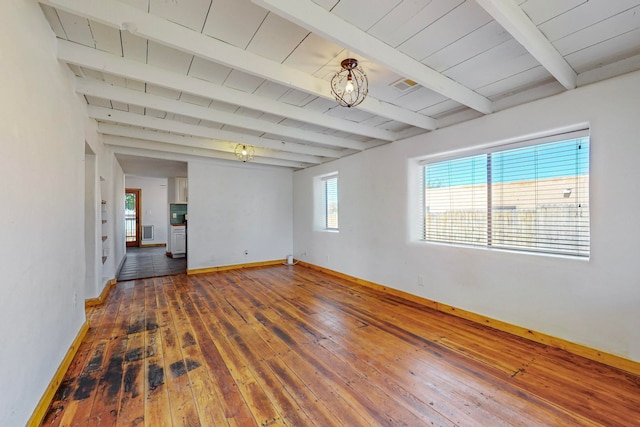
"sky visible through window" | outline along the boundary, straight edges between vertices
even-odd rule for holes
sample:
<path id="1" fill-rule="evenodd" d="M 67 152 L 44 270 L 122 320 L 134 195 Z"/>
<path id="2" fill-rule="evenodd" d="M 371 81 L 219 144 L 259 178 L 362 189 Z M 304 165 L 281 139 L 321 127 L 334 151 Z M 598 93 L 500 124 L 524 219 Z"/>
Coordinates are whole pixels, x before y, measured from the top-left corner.
<path id="1" fill-rule="evenodd" d="M 525 181 L 539 179 L 587 175 L 589 171 L 589 137 L 583 137 L 563 141 L 505 150 L 492 153 L 491 165 L 492 169 L 491 177 L 492 183 L 499 183 Z M 430 164 L 425 166 L 425 187 L 430 188 L 439 188 L 455 186 L 487 184 L 487 154 L 472 156 Z"/>

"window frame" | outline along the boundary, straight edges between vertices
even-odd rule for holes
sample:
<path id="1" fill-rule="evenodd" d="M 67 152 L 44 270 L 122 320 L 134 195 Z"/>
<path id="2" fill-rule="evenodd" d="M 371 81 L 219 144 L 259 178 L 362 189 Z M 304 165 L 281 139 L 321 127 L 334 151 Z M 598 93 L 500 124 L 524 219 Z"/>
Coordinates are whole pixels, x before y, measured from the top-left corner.
<path id="1" fill-rule="evenodd" d="M 416 176 L 420 178 L 419 196 L 415 201 L 419 202 L 418 229 L 418 241 L 433 244 L 456 245 L 472 248 L 506 251 L 514 251 L 520 253 L 562 256 L 579 259 L 589 259 L 591 253 L 590 194 L 589 186 L 591 165 L 591 142 L 590 129 L 587 124 L 571 129 L 555 132 L 551 132 L 536 137 L 478 146 L 467 149 L 416 159 L 417 171 Z M 586 137 L 586 174 L 577 172 L 573 175 L 558 175 L 558 177 L 571 177 L 577 180 L 585 180 L 583 198 L 587 206 L 576 205 L 581 209 L 586 209 L 586 231 L 582 234 L 582 229 L 565 242 L 575 245 L 575 249 L 554 250 L 549 247 L 540 247 L 536 245 L 527 248 L 523 243 L 526 239 L 519 240 L 513 245 L 496 243 L 492 241 L 494 225 L 492 215 L 497 208 L 492 193 L 492 159 L 495 154 L 523 148 L 538 146 L 555 142 L 559 144 L 565 141 L 575 140 Z M 428 165 L 434 165 L 459 160 L 469 160 L 475 156 L 485 156 L 486 162 L 484 170 L 486 181 L 484 181 L 486 198 L 483 209 L 486 216 L 485 241 L 480 243 L 470 243 L 462 241 L 456 241 L 456 237 L 445 239 L 430 239 L 427 231 L 428 211 L 427 201 L 428 193 L 426 171 Z M 457 229 L 462 237 L 458 240 L 471 240 L 473 232 Z M 577 220 L 570 224 L 577 228 L 585 223 Z M 534 185 L 538 185 L 545 178 L 536 176 Z M 581 156 L 576 153 L 576 165 Z M 579 246 L 586 241 L 585 249 Z M 456 236 L 455 229 L 450 234 Z M 536 228 L 536 237 L 540 231 Z M 527 182 L 523 180 L 514 182 Z"/>
<path id="2" fill-rule="evenodd" d="M 313 208 L 312 229 L 317 232 L 333 234 L 339 233 L 339 228 L 327 228 L 328 222 L 327 213 L 328 213 L 326 181 L 336 177 L 338 186 L 336 196 L 339 207 L 340 196 L 339 191 L 339 173 L 336 169 L 313 177 L 312 191 L 313 197 Z"/>
<path id="3" fill-rule="evenodd" d="M 332 175 L 323 176 L 321 179 L 323 185 L 324 229 L 327 231 L 331 231 L 335 232 L 339 231 L 339 177 L 337 173 L 330 174 Z M 330 210 L 330 203 L 329 184 L 331 182 L 335 182 L 335 215 Z M 330 226 L 330 219 L 333 214 L 335 217 L 335 227 Z"/>

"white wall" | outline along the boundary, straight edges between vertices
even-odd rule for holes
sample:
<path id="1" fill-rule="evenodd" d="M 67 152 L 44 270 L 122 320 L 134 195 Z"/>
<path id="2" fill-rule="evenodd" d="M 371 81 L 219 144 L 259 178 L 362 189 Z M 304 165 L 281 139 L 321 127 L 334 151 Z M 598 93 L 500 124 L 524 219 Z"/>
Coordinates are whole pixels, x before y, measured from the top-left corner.
<path id="1" fill-rule="evenodd" d="M 154 244 L 167 244 L 167 230 L 169 222 L 168 213 L 167 178 L 149 178 L 143 177 L 127 176 L 125 179 L 125 188 L 141 189 L 141 225 L 154 225 L 154 238 L 150 240 L 142 240 L 141 244 L 145 245 Z"/>
<path id="2" fill-rule="evenodd" d="M 95 154 L 85 154 L 85 198 L 84 202 L 85 208 L 84 216 L 85 230 L 85 298 L 92 298 L 100 294 L 101 290 L 102 264 L 101 260 L 102 254 L 102 242 L 101 238 L 103 226 L 101 222 L 100 185 L 100 181 L 97 164 L 97 159 Z M 87 150 L 91 151 L 90 147 L 86 144 Z"/>
<path id="3" fill-rule="evenodd" d="M 124 174 L 112 150 L 103 144 L 101 135 L 97 133 L 97 123 L 93 120 L 85 117 L 82 121 L 84 128 L 84 136 L 86 144 L 95 155 L 96 170 L 92 189 L 85 188 L 85 194 L 92 192 L 96 195 L 90 203 L 95 203 L 96 216 L 96 246 L 94 250 L 97 257 L 95 261 L 96 267 L 96 280 L 85 284 L 85 299 L 95 298 L 100 295 L 109 281 L 116 278 L 117 272 L 124 261 L 125 253 L 124 220 Z M 106 200 L 105 212 L 103 212 L 102 200 Z M 103 253 L 107 256 L 106 262 L 102 262 Z M 84 184 L 91 185 L 91 179 L 88 179 Z M 107 219 L 106 225 L 99 222 L 103 219 Z M 107 240 L 103 242 L 101 236 L 107 236 Z M 85 229 L 90 228 L 90 223 L 85 225 Z M 93 220 L 85 217 L 85 221 Z M 79 101 L 84 104 L 84 100 Z"/>
<path id="4" fill-rule="evenodd" d="M 94 259 L 86 259 L 85 253 L 101 256 L 100 239 L 85 233 L 100 233 L 97 225 L 91 227 L 85 220 L 85 211 L 96 220 L 101 190 L 98 177 L 105 176 L 109 193 L 115 193 L 118 183 L 123 184 L 123 174 L 112 153 L 105 148 L 96 132 L 96 123 L 87 118 L 85 100 L 74 93 L 72 73 L 57 61 L 55 38 L 37 3 L 29 0 L 0 1 L 0 63 L 0 170 L 3 225 L 0 235 L 0 334 L 5 344 L 0 349 L 0 426 L 18 426 L 26 424 L 85 320 L 84 300 L 98 295 L 102 290 L 96 277 L 99 273 L 114 276 L 114 268 L 124 255 L 124 250 L 115 249 L 111 266 L 106 267 Z M 98 157 L 85 168 L 85 141 Z M 95 266 L 89 277 L 85 277 L 86 265 Z M 96 206 L 85 206 L 85 197 L 89 197 Z M 114 211 L 114 220 L 118 222 L 118 214 Z"/>
<path id="5" fill-rule="evenodd" d="M 0 241 L 0 334 L 4 344 L 0 349 L 0 426 L 18 426 L 26 423 L 84 321 L 85 275 L 84 234 L 84 126 L 86 115 L 82 102 L 73 92 L 68 70 L 57 62 L 55 55 L 55 39 L 36 2 L 24 0 L 0 2 L 0 26 L 3 36 L 0 41 L 0 177 L 3 183 L 0 187 L 3 222 Z"/>
<path id="6" fill-rule="evenodd" d="M 113 199 L 111 215 L 113 219 L 114 226 L 112 238 L 114 242 L 114 247 L 112 248 L 113 258 L 113 265 L 110 265 L 113 269 L 108 272 L 109 279 L 115 279 L 120 270 L 126 257 L 126 243 L 124 215 L 125 199 L 125 177 L 122 169 L 112 152 L 109 151 L 109 157 L 111 164 L 111 176 L 113 180 L 113 186 L 109 188 L 113 189 L 111 200 Z"/>
<path id="7" fill-rule="evenodd" d="M 188 255 L 188 270 L 283 259 L 292 252 L 292 172 L 288 170 L 270 169 L 250 164 L 226 165 L 209 162 L 190 161 L 188 166 L 189 188 Z"/>
<path id="8" fill-rule="evenodd" d="M 640 116 L 640 73 L 634 73 L 446 128 L 374 149 L 327 164 L 294 173 L 294 254 L 299 259 L 350 275 L 391 287 L 638 361 L 640 356 L 640 269 L 638 242 L 640 237 L 637 214 L 640 210 L 640 169 L 637 164 L 640 153 L 640 134 L 637 123 Z M 422 156 L 499 141 L 587 122 L 591 125 L 591 257 L 589 261 L 415 242 L 410 235 L 410 187 L 415 185 L 410 159 Z M 313 176 L 339 171 L 339 234 L 313 231 Z M 418 286 L 418 275 L 424 276 L 424 286 Z"/>
<path id="9" fill-rule="evenodd" d="M 106 220 L 106 224 L 100 224 L 99 235 L 108 237 L 105 241 L 99 239 L 97 248 L 100 276 L 97 286 L 91 287 L 87 285 L 88 290 L 86 298 L 95 298 L 100 295 L 110 280 L 115 279 L 120 268 L 125 259 L 126 247 L 124 231 L 124 172 L 115 157 L 112 150 L 103 145 L 101 136 L 96 133 L 96 121 L 87 119 L 85 136 L 87 143 L 97 155 L 98 170 L 96 178 L 98 182 L 95 199 L 100 218 Z M 102 254 L 107 257 L 106 261 L 102 262 Z M 103 206 L 100 204 L 103 200 L 107 203 Z"/>

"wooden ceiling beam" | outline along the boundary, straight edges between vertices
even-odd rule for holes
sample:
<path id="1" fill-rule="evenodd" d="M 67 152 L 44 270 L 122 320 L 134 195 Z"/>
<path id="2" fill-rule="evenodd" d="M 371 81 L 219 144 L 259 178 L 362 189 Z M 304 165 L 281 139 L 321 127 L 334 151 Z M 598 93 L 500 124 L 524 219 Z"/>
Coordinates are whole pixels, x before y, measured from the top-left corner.
<path id="1" fill-rule="evenodd" d="M 493 105 L 492 101 L 394 48 L 344 20 L 310 0 L 250 0 L 254 3 L 310 31 L 349 49 L 381 65 L 434 91 L 476 110 L 486 114 L 493 113 Z"/>
<path id="2" fill-rule="evenodd" d="M 354 134 L 387 141 L 393 141 L 398 137 L 394 132 L 363 125 L 281 102 L 270 100 L 254 94 L 243 92 L 184 75 L 179 74 L 146 64 L 122 58 L 108 53 L 67 41 L 58 39 L 58 59 L 64 62 L 98 71 L 171 89 L 271 114 L 286 117 L 303 122 Z"/>
<path id="3" fill-rule="evenodd" d="M 162 97 L 109 84 L 96 79 L 82 78 L 76 78 L 76 92 L 100 98 L 181 115 L 208 121 L 271 134 L 286 138 L 290 138 L 334 147 L 358 150 L 364 150 L 368 146 L 361 142 L 291 127 L 245 116 L 235 114 Z"/>
<path id="4" fill-rule="evenodd" d="M 238 162 L 236 156 L 232 153 L 223 152 L 199 148 L 184 147 L 158 142 L 132 139 L 130 138 L 105 135 L 104 140 L 105 145 L 111 146 L 115 153 L 128 154 L 149 157 L 157 157 L 148 153 L 166 153 L 172 155 L 171 160 L 176 160 L 176 155 L 192 157 L 200 157 Z M 296 169 L 302 169 L 310 165 L 299 162 L 256 156 L 249 163 L 261 164 L 273 166 L 278 166 Z"/>
<path id="5" fill-rule="evenodd" d="M 331 99 L 329 82 L 286 65 L 268 59 L 220 41 L 140 10 L 116 0 L 38 0 L 43 4 L 116 28 L 129 31 L 133 34 L 205 59 L 299 90 L 327 99 Z M 358 108 L 373 114 L 429 130 L 437 128 L 437 120 L 377 99 L 371 94 Z"/>
<path id="6" fill-rule="evenodd" d="M 255 139 L 256 144 L 250 144 L 255 146 L 259 142 L 257 146 L 272 150 L 281 151 L 289 153 L 298 154 L 319 158 L 335 159 L 344 154 L 336 150 L 326 149 L 321 147 L 309 146 L 257 137 L 251 137 Z M 115 123 L 101 122 L 98 123 L 98 131 L 104 134 L 109 134 L 119 136 L 123 136 L 141 139 L 149 139 L 147 132 L 155 132 L 155 130 L 146 130 L 136 127 L 130 123 L 135 123 L 135 118 L 129 120 L 129 125 L 125 126 Z M 203 141 L 208 141 L 213 144 L 237 144 L 242 137 L 239 135 L 236 137 L 223 139 L 217 138 L 186 135 Z M 218 136 L 234 136 L 234 132 L 225 131 Z M 162 136 L 156 136 L 154 137 L 161 142 L 171 142 L 164 140 Z M 97 112 L 97 110 L 92 113 L 95 115 L 103 115 L 107 112 Z M 206 128 L 202 128 L 208 131 L 216 129 Z M 212 135 L 219 132 L 211 132 Z M 165 132 L 161 135 L 168 135 Z M 101 120 L 95 117 L 97 120 Z"/>
<path id="7" fill-rule="evenodd" d="M 232 142 L 213 140 L 205 138 L 179 135 L 131 127 L 114 125 L 106 123 L 99 123 L 98 127 L 98 131 L 104 135 L 107 135 L 159 142 L 187 147 L 211 150 L 229 153 L 233 153 L 237 144 Z M 256 155 L 263 157 L 275 158 L 311 164 L 320 164 L 324 161 L 321 157 L 263 148 L 261 147 L 255 147 Z"/>
<path id="8" fill-rule="evenodd" d="M 514 1 L 494 0 L 475 0 L 497 22 L 508 32 L 544 67 L 567 89 L 574 89 L 577 85 L 577 74 L 564 58 L 518 5 Z"/>
<path id="9" fill-rule="evenodd" d="M 259 147 L 286 152 L 318 157 L 320 153 L 333 155 L 329 157 L 334 159 L 335 153 L 318 151 L 318 147 L 306 146 L 301 144 L 289 143 L 248 135 L 184 123 L 179 121 L 163 119 L 101 107 L 90 106 L 87 108 L 89 117 L 101 122 L 125 125 L 168 132 L 174 132 L 179 134 L 193 136 L 209 140 L 213 147 L 215 141 L 224 142 L 249 144 Z M 134 134 L 134 128 L 128 131 L 123 131 L 124 126 L 108 127 L 100 122 L 98 130 L 101 132 L 122 136 L 128 136 L 144 139 L 143 133 Z"/>

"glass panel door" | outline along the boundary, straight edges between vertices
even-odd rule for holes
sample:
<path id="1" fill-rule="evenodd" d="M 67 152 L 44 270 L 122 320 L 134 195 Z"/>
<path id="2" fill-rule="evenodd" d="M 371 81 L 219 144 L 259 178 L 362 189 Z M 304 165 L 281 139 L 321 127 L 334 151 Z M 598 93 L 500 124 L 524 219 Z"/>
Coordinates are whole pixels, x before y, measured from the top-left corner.
<path id="1" fill-rule="evenodd" d="M 139 246 L 140 242 L 140 236 L 141 236 L 139 223 L 140 189 L 126 189 L 125 198 L 125 234 L 126 246 Z"/>

